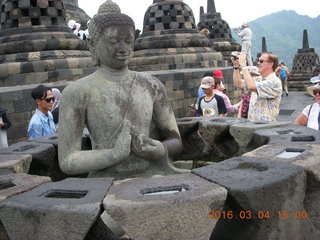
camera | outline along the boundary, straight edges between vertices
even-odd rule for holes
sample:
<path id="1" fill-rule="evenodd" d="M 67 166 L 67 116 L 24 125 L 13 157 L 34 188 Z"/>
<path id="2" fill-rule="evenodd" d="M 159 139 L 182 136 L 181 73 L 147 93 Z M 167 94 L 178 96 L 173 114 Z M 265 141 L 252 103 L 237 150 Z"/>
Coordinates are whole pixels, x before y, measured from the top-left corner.
<path id="1" fill-rule="evenodd" d="M 232 57 L 236 59 L 240 58 L 239 57 L 239 52 L 232 52 L 231 54 L 231 58 Z"/>

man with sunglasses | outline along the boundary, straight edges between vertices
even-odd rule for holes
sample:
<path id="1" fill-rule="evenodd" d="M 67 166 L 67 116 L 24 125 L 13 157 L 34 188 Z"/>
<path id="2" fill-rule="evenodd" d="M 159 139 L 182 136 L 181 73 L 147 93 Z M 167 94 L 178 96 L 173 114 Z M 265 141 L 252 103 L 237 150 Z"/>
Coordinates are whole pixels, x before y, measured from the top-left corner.
<path id="1" fill-rule="evenodd" d="M 50 111 L 51 111 L 55 99 L 50 88 L 43 85 L 40 85 L 33 89 L 31 94 L 32 98 L 36 101 L 37 108 L 29 123 L 28 130 L 28 135 L 29 139 L 43 136 L 53 134 L 56 132 L 56 127 L 53 120 L 53 117 Z"/>
<path id="2" fill-rule="evenodd" d="M 253 79 L 246 64 L 245 56 L 241 52 L 238 58 L 231 57 L 234 67 L 234 74 L 240 74 L 240 69 L 242 70 L 243 76 L 245 83 L 247 89 L 251 92 L 251 96 L 249 106 L 248 119 L 252 121 L 276 121 L 277 115 L 278 117 L 281 98 L 282 90 L 282 84 L 280 79 L 275 75 L 275 70 L 278 65 L 278 56 L 271 53 L 262 53 L 261 57 L 259 58 L 258 65 L 259 72 L 261 76 L 257 77 Z"/>

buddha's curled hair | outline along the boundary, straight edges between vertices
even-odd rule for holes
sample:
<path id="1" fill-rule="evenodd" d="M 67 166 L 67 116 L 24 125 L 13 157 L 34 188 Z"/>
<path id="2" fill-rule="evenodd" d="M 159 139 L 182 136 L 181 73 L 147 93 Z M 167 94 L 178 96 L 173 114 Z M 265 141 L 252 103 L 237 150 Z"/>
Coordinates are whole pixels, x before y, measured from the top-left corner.
<path id="1" fill-rule="evenodd" d="M 133 29 L 135 29 L 135 25 L 133 20 L 132 19 L 132 18 L 125 14 L 119 13 L 113 13 L 109 14 L 97 14 L 92 18 L 88 27 L 89 33 L 89 38 L 91 39 L 93 46 L 95 45 L 100 37 L 104 32 L 106 28 L 111 26 L 118 25 L 127 25 L 133 27 Z"/>

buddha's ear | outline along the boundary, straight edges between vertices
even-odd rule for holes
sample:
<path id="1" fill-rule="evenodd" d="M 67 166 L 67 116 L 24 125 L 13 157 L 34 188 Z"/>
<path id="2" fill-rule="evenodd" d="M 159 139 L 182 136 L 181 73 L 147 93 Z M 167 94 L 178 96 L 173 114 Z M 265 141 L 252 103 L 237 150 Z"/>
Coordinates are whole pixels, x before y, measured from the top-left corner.
<path id="1" fill-rule="evenodd" d="M 88 38 L 87 37 L 87 42 L 89 50 L 90 51 L 92 60 L 93 66 L 98 66 L 99 64 L 99 60 L 97 58 L 96 54 L 96 50 L 93 43 L 94 41 L 90 38 L 90 34 Z"/>

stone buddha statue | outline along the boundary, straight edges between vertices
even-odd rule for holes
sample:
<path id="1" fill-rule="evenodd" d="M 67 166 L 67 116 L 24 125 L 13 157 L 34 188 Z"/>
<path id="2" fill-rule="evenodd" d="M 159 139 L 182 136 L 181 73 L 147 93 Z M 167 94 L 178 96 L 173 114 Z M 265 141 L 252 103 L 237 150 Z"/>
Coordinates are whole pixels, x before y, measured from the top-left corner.
<path id="1" fill-rule="evenodd" d="M 163 84 L 157 79 L 147 74 L 130 71 L 128 65 L 133 53 L 133 49 L 135 33 L 135 26 L 133 20 L 127 15 L 120 13 L 120 8 L 109 0 L 99 7 L 98 13 L 90 20 L 88 45 L 92 56 L 93 62 L 97 68 L 95 72 L 68 85 L 63 91 L 60 108 L 59 131 L 59 146 L 58 150 L 60 167 L 66 173 L 72 175 L 89 173 L 88 177 L 112 177 L 116 179 L 135 177 L 149 177 L 155 175 L 165 175 L 180 172 L 171 165 L 170 157 L 180 153 L 182 149 L 182 144 L 176 121 Z M 81 151 L 81 143 L 84 126 L 88 128 L 92 143 L 92 150 Z"/>

